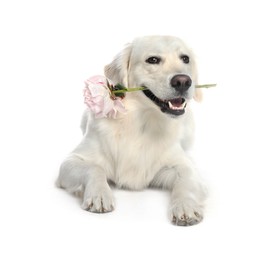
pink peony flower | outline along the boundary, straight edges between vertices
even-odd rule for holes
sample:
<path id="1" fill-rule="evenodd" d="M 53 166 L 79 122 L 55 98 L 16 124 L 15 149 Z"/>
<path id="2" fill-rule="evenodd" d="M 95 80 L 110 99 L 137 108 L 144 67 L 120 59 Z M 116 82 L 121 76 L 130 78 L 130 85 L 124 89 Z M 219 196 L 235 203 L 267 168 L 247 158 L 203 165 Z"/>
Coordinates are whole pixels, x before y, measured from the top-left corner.
<path id="1" fill-rule="evenodd" d="M 89 107 L 94 114 L 96 118 L 104 118 L 102 117 L 116 118 L 118 113 L 118 112 L 123 113 L 127 112 L 122 102 L 120 97 L 115 97 L 112 93 L 112 83 L 103 76 L 93 76 L 85 81 L 86 85 L 84 91 L 84 100 L 85 104 Z"/>

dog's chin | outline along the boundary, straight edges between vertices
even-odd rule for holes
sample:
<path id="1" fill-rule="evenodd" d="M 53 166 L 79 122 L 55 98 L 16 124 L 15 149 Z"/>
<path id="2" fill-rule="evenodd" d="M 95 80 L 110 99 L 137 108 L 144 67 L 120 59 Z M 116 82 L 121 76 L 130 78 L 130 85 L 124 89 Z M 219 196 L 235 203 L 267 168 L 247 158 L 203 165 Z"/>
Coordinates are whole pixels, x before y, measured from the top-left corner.
<path id="1" fill-rule="evenodd" d="M 159 98 L 155 95 L 148 89 L 144 90 L 143 91 L 143 92 L 145 95 L 147 97 L 160 108 L 162 112 L 168 114 L 172 116 L 180 116 L 184 114 L 187 103 L 185 98 L 183 97 L 178 97 L 173 99 L 163 100 Z"/>

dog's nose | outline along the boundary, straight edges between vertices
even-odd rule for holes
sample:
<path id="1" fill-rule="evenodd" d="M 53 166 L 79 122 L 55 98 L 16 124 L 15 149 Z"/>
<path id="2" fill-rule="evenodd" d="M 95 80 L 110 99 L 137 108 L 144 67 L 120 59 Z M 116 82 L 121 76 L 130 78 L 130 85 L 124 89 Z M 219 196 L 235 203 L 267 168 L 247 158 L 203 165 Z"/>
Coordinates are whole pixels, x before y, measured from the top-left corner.
<path id="1" fill-rule="evenodd" d="M 182 74 L 177 74 L 172 78 L 170 82 L 171 86 L 175 88 L 175 89 L 181 93 L 183 93 L 187 90 L 188 90 L 192 83 L 192 81 L 190 77 L 186 75 Z"/>

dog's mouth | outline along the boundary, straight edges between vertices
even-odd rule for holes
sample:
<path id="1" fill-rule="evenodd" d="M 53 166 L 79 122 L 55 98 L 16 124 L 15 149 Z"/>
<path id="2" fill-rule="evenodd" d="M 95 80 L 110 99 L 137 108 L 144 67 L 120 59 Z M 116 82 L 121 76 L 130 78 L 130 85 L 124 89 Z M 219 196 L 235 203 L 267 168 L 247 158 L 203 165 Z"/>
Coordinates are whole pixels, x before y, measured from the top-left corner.
<path id="1" fill-rule="evenodd" d="M 184 114 L 187 103 L 185 99 L 186 98 L 180 97 L 176 98 L 167 100 L 163 100 L 154 95 L 148 88 L 147 90 L 143 90 L 143 93 L 152 101 L 158 106 L 159 106 L 162 112 L 177 116 Z"/>

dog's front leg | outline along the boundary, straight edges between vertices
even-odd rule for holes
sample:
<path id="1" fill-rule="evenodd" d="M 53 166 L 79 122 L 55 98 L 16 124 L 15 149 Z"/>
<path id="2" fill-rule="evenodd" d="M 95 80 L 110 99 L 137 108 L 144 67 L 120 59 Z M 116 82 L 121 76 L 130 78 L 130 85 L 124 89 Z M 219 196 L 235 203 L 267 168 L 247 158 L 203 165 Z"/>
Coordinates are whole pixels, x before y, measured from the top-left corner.
<path id="1" fill-rule="evenodd" d="M 104 213 L 113 211 L 114 207 L 114 201 L 112 191 L 108 184 L 106 176 L 102 169 L 98 167 L 93 167 L 92 171 L 93 171 L 89 176 L 89 177 L 87 181 L 83 198 L 82 208 L 89 211 L 97 213 Z"/>
<path id="2" fill-rule="evenodd" d="M 197 174 L 194 169 L 192 163 L 188 160 L 183 160 L 183 162 L 180 166 L 166 167 L 159 172 L 155 177 L 151 184 L 152 186 L 161 187 L 171 190 L 170 209 L 170 217 L 172 222 L 177 225 L 183 226 L 187 226 L 196 224 L 200 222 L 203 218 L 203 205 L 206 198 L 206 190 Z"/>
<path id="3" fill-rule="evenodd" d="M 196 183 L 192 183 L 194 180 L 187 180 L 184 178 L 177 177 L 175 182 L 171 193 L 170 210 L 170 216 L 173 223 L 177 225 L 184 226 L 188 226 L 198 224 L 203 218 L 203 203 L 206 196 L 201 187 L 196 188 Z"/>
<path id="4" fill-rule="evenodd" d="M 74 193 L 83 193 L 83 199 L 82 208 L 92 212 L 103 213 L 112 211 L 114 208 L 114 200 L 112 192 L 109 186 L 105 172 L 98 166 L 92 164 L 88 161 L 77 155 L 73 154 L 67 159 L 61 165 L 59 177 L 57 181 L 58 186 L 67 190 Z"/>

